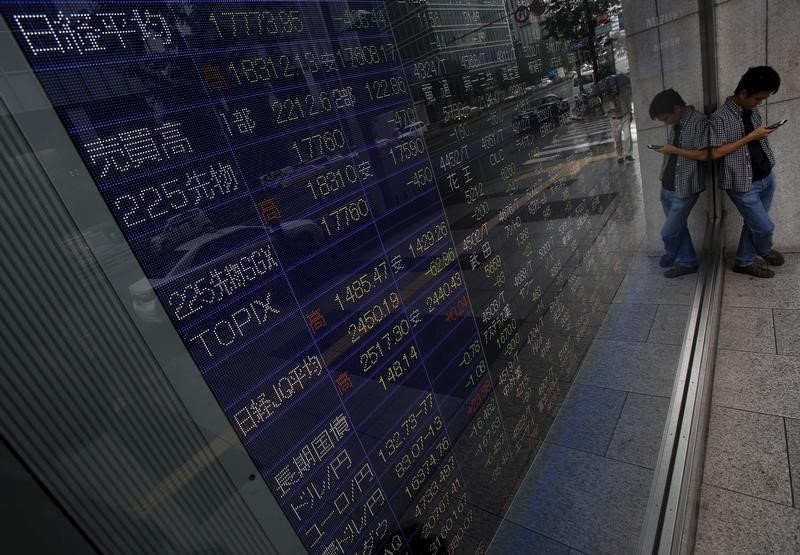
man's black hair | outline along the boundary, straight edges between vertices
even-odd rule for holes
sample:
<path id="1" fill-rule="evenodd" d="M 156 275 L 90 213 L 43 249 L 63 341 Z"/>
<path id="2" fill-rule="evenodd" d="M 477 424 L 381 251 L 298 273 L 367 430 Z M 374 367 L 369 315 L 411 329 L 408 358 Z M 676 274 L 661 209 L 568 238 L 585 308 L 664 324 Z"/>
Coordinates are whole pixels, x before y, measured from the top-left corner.
<path id="1" fill-rule="evenodd" d="M 781 82 L 779 74 L 770 66 L 758 66 L 749 68 L 745 74 L 741 77 L 734 94 L 738 94 L 741 90 L 746 90 L 749 96 L 765 91 L 774 94 L 779 90 Z"/>
<path id="2" fill-rule="evenodd" d="M 672 113 L 675 106 L 686 106 L 685 102 L 679 94 L 674 90 L 670 88 L 658 93 L 653 99 L 649 107 L 649 111 L 651 119 L 656 119 L 656 117 L 660 115 Z"/>

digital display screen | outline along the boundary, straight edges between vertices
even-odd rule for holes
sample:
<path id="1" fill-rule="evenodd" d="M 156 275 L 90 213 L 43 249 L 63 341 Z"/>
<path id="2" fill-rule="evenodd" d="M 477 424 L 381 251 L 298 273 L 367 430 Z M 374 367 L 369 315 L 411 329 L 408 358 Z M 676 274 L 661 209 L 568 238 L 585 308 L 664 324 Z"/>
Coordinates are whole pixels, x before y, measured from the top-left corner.
<path id="1" fill-rule="evenodd" d="M 576 118 L 570 74 L 576 58 L 572 46 L 552 40 L 521 46 L 513 7 L 498 0 L 324 1 L 310 2 L 0 2 L 3 14 L 147 277 L 129 287 L 130 304 L 142 323 L 158 321 L 162 304 L 209 387 L 303 544 L 314 554 L 400 552 L 437 548 L 468 553 L 488 545 L 570 386 L 605 302 L 602 285 L 578 271 L 595 263 L 596 239 L 618 195 L 608 179 L 586 179 L 581 170 L 589 162 L 615 159 L 607 119 Z"/>

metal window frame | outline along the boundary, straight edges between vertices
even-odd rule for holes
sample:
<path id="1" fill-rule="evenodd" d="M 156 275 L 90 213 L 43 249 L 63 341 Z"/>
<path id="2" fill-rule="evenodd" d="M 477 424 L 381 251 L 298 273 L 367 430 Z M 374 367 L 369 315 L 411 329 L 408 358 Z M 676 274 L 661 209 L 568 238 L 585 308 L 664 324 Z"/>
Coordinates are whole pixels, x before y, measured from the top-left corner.
<path id="1" fill-rule="evenodd" d="M 724 277 L 724 268 L 721 195 L 717 186 L 718 179 L 713 171 L 706 174 L 706 188 L 712 196 L 711 209 L 707 222 L 704 249 L 707 261 L 700 271 L 679 361 L 678 370 L 644 523 L 640 544 L 640 553 L 693 553 L 708 427 Z M 719 105 L 716 61 L 714 9 L 713 0 L 698 0 L 704 101 L 704 110 L 710 114 Z"/>
<path id="2" fill-rule="evenodd" d="M 206 443 L 206 447 L 229 479 L 230 483 L 260 527 L 259 531 L 270 543 L 264 547 L 270 553 L 307 553 L 298 536 L 216 401 L 160 303 L 155 306 L 163 325 L 146 327 L 140 323 L 127 299 L 128 285 L 146 276 L 120 232 L 117 247 L 123 252 L 115 272 L 100 259 L 95 260 L 121 303 L 115 308 L 129 317 L 172 387 L 172 393 L 183 403 L 175 409 L 189 416 Z M 0 15 L 0 51 L 2 55 L 0 66 L 0 115 L 13 121 L 15 140 L 24 142 L 32 154 L 32 161 L 42 172 L 62 202 L 65 211 L 81 233 L 99 219 L 111 227 L 119 228 L 96 186 L 84 186 L 93 181 L 56 111 L 4 19 Z M 92 237 L 85 237 L 86 243 L 96 252 Z M 53 143 L 57 145 L 58 156 L 51 156 Z M 154 484 L 154 497 L 158 497 L 159 484 Z M 176 469 L 176 474 L 165 479 L 172 480 L 181 469 Z M 0 133 L 10 133 L 0 125 Z M 198 451 L 197 457 L 208 455 Z"/>

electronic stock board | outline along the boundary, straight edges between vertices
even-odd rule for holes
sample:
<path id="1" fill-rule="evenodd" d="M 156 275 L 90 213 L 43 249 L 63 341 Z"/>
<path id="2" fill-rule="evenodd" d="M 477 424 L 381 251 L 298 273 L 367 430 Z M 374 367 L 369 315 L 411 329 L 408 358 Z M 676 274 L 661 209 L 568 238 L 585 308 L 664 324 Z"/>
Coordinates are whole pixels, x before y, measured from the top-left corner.
<path id="1" fill-rule="evenodd" d="M 536 453 L 575 374 L 603 302 L 602 292 L 576 270 L 592 262 L 590 249 L 616 198 L 607 181 L 585 180 L 580 173 L 585 161 L 609 145 L 583 150 L 558 149 L 558 141 L 575 128 L 569 98 L 548 98 L 529 84 L 534 76 L 575 60 L 561 42 L 521 46 L 514 36 L 513 10 L 498 0 L 321 1 L 309 2 L 0 2 L 2 13 L 146 276 L 129 287 L 129 301 L 142 326 L 160 317 L 154 306 L 162 305 L 211 392 L 304 546 L 313 553 L 434 551 L 469 552 L 485 549 Z"/>

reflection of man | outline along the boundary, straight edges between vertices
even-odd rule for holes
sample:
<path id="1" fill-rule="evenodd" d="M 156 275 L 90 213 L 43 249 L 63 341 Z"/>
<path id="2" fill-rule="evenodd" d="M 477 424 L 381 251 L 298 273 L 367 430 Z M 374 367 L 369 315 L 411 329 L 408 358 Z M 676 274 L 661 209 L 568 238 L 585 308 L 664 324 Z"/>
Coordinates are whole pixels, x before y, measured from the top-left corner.
<path id="1" fill-rule="evenodd" d="M 621 74 L 606 77 L 602 82 L 601 89 L 603 93 L 602 106 L 605 114 L 610 118 L 617 156 L 620 164 L 625 160 L 633 163 L 632 150 L 631 123 L 632 115 L 631 109 L 632 99 L 629 77 Z"/>
<path id="2" fill-rule="evenodd" d="M 688 217 L 704 187 L 701 162 L 709 159 L 708 144 L 708 125 L 706 116 L 687 105 L 676 91 L 669 89 L 656 94 L 649 109 L 650 117 L 669 126 L 668 143 L 656 151 L 665 156 L 661 172 L 661 201 L 666 219 L 661 232 L 666 252 L 658 263 L 665 268 L 676 264 L 664 273 L 665 277 L 672 278 L 697 272 L 698 262 L 687 224 Z"/>
<path id="3" fill-rule="evenodd" d="M 733 271 L 761 278 L 771 278 L 775 273 L 770 269 L 753 263 L 759 255 L 768 265 L 779 266 L 785 262 L 782 254 L 772 248 L 774 225 L 768 214 L 775 188 L 775 175 L 771 172 L 776 162 L 766 137 L 774 131 L 762 126 L 762 118 L 757 107 L 780 87 L 781 79 L 775 70 L 768 66 L 751 67 L 742 77 L 734 93 L 713 115 L 710 120 L 712 155 L 714 160 L 722 158 L 720 166 L 720 188 L 726 192 L 744 219 Z"/>

